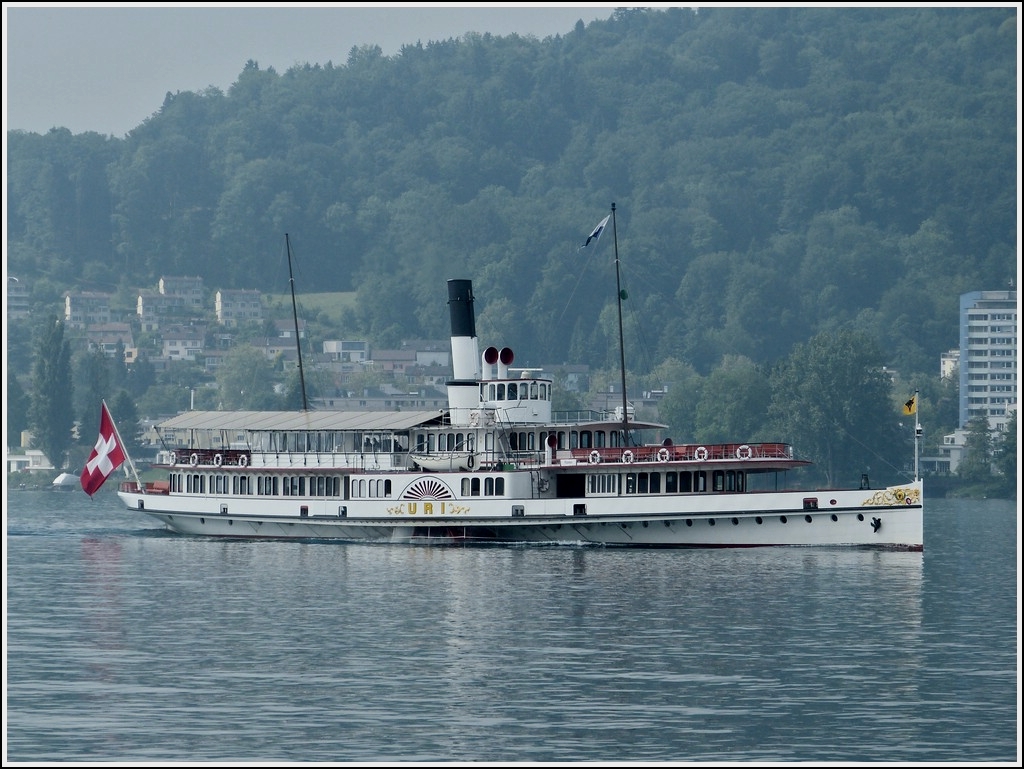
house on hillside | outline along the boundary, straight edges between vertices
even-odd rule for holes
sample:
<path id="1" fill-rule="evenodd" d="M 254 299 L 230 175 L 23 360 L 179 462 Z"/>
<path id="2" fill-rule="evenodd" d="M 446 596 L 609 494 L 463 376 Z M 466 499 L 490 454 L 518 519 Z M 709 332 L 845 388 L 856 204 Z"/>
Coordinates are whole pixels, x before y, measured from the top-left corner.
<path id="1" fill-rule="evenodd" d="M 233 290 L 224 289 L 216 291 L 215 306 L 216 320 L 223 325 L 233 327 L 242 324 L 263 322 L 264 317 L 261 292 L 257 290 Z"/>

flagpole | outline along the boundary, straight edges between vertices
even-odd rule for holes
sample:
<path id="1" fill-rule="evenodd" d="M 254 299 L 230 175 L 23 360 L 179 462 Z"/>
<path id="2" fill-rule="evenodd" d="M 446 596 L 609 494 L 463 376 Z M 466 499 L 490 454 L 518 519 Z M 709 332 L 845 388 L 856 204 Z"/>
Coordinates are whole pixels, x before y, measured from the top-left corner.
<path id="1" fill-rule="evenodd" d="M 915 482 L 920 479 L 919 470 L 919 445 L 922 432 L 919 419 L 920 407 L 919 390 L 915 390 L 914 400 L 915 406 L 915 474 L 914 478 Z"/>
<path id="2" fill-rule="evenodd" d="M 140 492 L 145 494 L 145 486 L 140 479 L 133 461 L 130 456 L 126 444 L 121 437 L 115 421 L 112 414 L 106 405 L 105 400 L 102 400 L 102 405 L 110 416 L 110 421 L 115 433 L 118 443 L 121 447 L 130 468 L 135 478 L 136 483 Z"/>
<path id="3" fill-rule="evenodd" d="M 627 395 L 626 390 L 626 377 L 624 355 L 622 312 L 622 293 L 620 279 L 620 263 L 617 244 L 616 209 L 616 204 L 612 202 L 611 209 L 615 258 L 618 318 L 619 347 L 620 351 L 620 365 L 622 396 L 623 422 L 623 446 L 629 446 Z"/>

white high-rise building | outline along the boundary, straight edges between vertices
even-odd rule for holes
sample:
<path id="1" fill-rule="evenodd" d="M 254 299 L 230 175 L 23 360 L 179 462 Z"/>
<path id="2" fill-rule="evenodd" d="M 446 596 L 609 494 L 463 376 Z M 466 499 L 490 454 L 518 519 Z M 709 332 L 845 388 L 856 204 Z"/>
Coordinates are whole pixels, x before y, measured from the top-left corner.
<path id="1" fill-rule="evenodd" d="M 1017 292 L 1013 290 L 1000 291 L 978 291 L 960 295 L 959 411 L 959 427 L 964 430 L 972 419 L 983 417 L 988 420 L 990 430 L 1002 431 L 1017 408 L 1018 384 L 1018 325 Z"/>

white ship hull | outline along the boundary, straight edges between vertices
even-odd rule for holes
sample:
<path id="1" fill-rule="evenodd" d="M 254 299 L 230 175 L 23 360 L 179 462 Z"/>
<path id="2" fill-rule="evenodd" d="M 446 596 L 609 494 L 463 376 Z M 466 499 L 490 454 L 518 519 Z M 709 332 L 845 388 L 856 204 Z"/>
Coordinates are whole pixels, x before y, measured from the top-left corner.
<path id="1" fill-rule="evenodd" d="M 578 499 L 431 500 L 411 505 L 387 501 L 299 500 L 292 502 L 175 497 L 152 493 L 118 492 L 127 507 L 143 512 L 182 534 L 222 537 L 390 542 L 529 542 L 692 547 L 851 546 L 915 550 L 923 550 L 923 518 L 921 482 L 880 490 L 835 491 L 824 495 L 813 492 L 752 493 L 743 495 L 648 498 L 601 497 Z M 817 497 L 818 509 L 804 509 L 805 500 Z"/>

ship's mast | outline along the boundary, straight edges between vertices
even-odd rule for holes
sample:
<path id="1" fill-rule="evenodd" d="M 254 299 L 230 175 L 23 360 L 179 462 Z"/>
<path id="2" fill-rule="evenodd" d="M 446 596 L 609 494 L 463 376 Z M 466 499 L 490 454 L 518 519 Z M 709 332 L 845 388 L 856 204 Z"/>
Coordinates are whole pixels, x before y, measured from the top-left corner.
<path id="1" fill-rule="evenodd" d="M 293 311 L 293 316 L 301 389 L 302 393 L 303 411 L 308 411 L 308 406 L 307 395 L 305 386 L 298 324 L 294 284 L 289 237 L 286 232 L 286 246 L 289 270 L 289 279 Z"/>
<path id="2" fill-rule="evenodd" d="M 629 446 L 628 410 L 627 406 L 626 375 L 624 353 L 622 309 L 623 292 L 621 288 L 618 250 L 617 246 L 616 211 L 615 203 L 613 201 L 611 208 L 615 257 L 619 339 L 621 384 L 622 394 L 622 424 L 623 446 Z"/>

